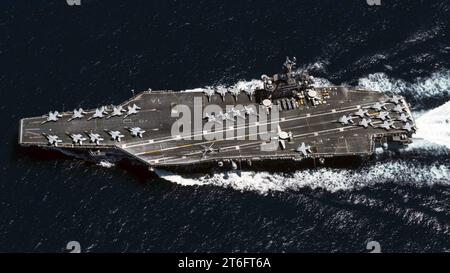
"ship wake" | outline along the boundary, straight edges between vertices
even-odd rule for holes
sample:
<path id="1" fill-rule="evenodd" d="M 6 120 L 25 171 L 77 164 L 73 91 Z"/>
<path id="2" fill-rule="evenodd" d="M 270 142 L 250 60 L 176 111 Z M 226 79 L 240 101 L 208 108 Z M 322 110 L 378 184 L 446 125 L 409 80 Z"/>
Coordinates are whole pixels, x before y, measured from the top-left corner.
<path id="1" fill-rule="evenodd" d="M 416 103 L 420 104 L 423 99 L 437 98 L 435 99 L 448 98 L 450 95 L 450 70 L 445 70 L 433 73 L 429 77 L 423 78 L 418 78 L 413 82 L 407 82 L 401 79 L 390 78 L 387 74 L 381 72 L 370 74 L 366 77 L 359 79 L 358 85 L 365 88 L 378 91 L 389 92 L 414 98 Z"/>
<path id="2" fill-rule="evenodd" d="M 275 191 L 299 190 L 304 187 L 308 187 L 313 189 L 320 188 L 333 192 L 340 190 L 348 190 L 355 189 L 380 183 L 394 183 L 419 186 L 424 186 L 438 184 L 450 185 L 450 168 L 444 165 L 438 163 L 418 165 L 416 162 L 402 160 L 397 161 L 379 162 L 367 167 L 356 170 L 348 170 L 324 168 L 312 170 L 307 170 L 297 171 L 290 174 L 282 173 L 254 172 L 250 171 L 236 172 L 225 174 L 203 175 L 194 176 L 196 175 L 185 176 L 161 170 L 156 170 L 156 173 L 162 178 L 171 182 L 186 186 L 203 185 L 211 185 L 224 187 L 242 191 L 254 191 L 263 194 Z"/>
<path id="3" fill-rule="evenodd" d="M 416 118 L 417 131 L 415 135 L 416 138 L 419 138 L 427 142 L 445 146 L 450 150 L 450 100 L 448 102 L 436 108 L 422 114 Z"/>

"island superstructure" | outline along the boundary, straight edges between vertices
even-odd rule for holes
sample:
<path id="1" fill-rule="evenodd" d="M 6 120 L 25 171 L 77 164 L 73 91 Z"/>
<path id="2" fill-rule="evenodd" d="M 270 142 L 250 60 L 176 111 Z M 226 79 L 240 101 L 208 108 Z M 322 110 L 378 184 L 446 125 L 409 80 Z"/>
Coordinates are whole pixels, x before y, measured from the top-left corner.
<path id="1" fill-rule="evenodd" d="M 255 168 L 262 169 L 293 168 L 345 165 L 350 161 L 360 161 L 370 157 L 377 149 L 398 149 L 410 143 L 415 126 L 409 105 L 403 97 L 370 90 L 341 86 L 318 87 L 314 85 L 314 79 L 305 72 L 294 70 L 296 60 L 287 58 L 281 73 L 270 76 L 263 75 L 259 86 L 248 86 L 229 88 L 219 87 L 187 92 L 164 91 L 143 91 L 130 99 L 117 105 L 109 105 L 91 109 L 77 108 L 70 112 L 51 111 L 46 115 L 20 119 L 19 145 L 55 150 L 88 160 L 97 161 L 106 160 L 112 162 L 125 159 L 143 163 L 150 169 L 157 168 L 190 171 L 197 169 L 217 169 Z"/>

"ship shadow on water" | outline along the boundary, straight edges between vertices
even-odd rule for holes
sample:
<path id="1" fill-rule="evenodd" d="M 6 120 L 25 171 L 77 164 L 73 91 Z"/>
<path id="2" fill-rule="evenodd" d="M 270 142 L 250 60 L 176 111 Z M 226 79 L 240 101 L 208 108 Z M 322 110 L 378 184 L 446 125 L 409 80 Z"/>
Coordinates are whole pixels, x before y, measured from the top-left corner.
<path id="1" fill-rule="evenodd" d="M 71 161 L 76 160 L 82 163 L 87 168 L 106 168 L 99 165 L 99 162 L 91 161 L 83 159 L 75 158 L 57 151 L 35 147 L 23 147 L 17 144 L 14 145 L 13 161 L 17 161 L 19 158 L 23 158 L 38 162 L 43 161 L 51 162 L 52 161 Z M 139 185 L 145 186 L 151 183 L 153 186 L 160 185 L 171 185 L 166 180 L 162 179 L 153 172 L 148 169 L 148 167 L 143 164 L 125 159 L 113 163 L 115 164 L 107 171 L 125 173 L 126 175 L 131 177 L 130 181 L 133 181 Z"/>

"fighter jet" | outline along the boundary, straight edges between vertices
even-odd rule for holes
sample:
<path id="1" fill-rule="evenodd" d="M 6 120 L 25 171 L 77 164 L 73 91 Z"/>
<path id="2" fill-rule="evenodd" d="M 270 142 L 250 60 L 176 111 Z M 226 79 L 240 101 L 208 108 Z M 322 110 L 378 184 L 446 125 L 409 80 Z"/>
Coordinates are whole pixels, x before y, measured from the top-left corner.
<path id="1" fill-rule="evenodd" d="M 77 109 L 79 110 L 75 109 L 73 110 L 73 114 L 71 118 L 68 119 L 68 121 L 72 121 L 74 119 L 79 119 L 83 118 L 86 113 L 82 108 Z"/>
<path id="2" fill-rule="evenodd" d="M 248 88 L 244 89 L 244 92 L 249 96 L 250 100 L 252 100 L 255 90 L 252 88 Z"/>
<path id="3" fill-rule="evenodd" d="M 69 135 L 71 138 L 74 144 L 77 144 L 82 145 L 82 142 L 86 140 L 88 140 L 80 134 L 69 134 Z"/>
<path id="4" fill-rule="evenodd" d="M 339 122 L 343 125 L 348 125 L 351 124 L 349 123 L 354 124 L 353 120 L 352 120 L 353 118 L 349 116 L 344 115 L 340 118 L 339 118 L 338 122 Z"/>
<path id="5" fill-rule="evenodd" d="M 287 147 L 286 146 L 285 141 L 287 140 L 292 141 L 293 137 L 293 136 L 292 132 L 288 132 L 282 131 L 280 126 L 278 124 L 277 128 L 277 132 L 275 137 L 272 137 L 272 140 L 278 140 L 279 144 L 283 150 Z"/>
<path id="6" fill-rule="evenodd" d="M 208 101 L 210 101 L 211 98 L 214 94 L 214 90 L 209 88 L 205 88 L 207 89 L 204 89 L 203 93 L 208 97 Z"/>
<path id="7" fill-rule="evenodd" d="M 377 110 L 377 111 L 381 111 L 382 109 L 386 109 L 385 104 L 384 102 L 376 102 L 375 104 L 371 106 L 371 108 Z"/>
<path id="8" fill-rule="evenodd" d="M 107 115 L 107 108 L 106 106 L 102 106 L 102 107 L 95 109 L 95 111 L 93 115 L 89 118 L 87 119 L 89 120 L 99 118 L 103 118 L 106 113 Z"/>
<path id="9" fill-rule="evenodd" d="M 204 118 L 208 120 L 208 122 L 213 122 L 221 124 L 219 123 L 222 123 L 218 120 L 217 120 L 216 116 L 209 114 L 211 113 L 206 113 Z"/>
<path id="10" fill-rule="evenodd" d="M 377 127 L 382 128 L 386 130 L 390 130 L 391 128 L 396 129 L 395 125 L 394 127 L 394 122 L 392 121 L 386 120 L 388 121 L 385 121 L 380 125 Z"/>
<path id="11" fill-rule="evenodd" d="M 397 118 L 397 119 L 406 123 L 407 121 L 411 119 L 411 117 L 406 115 L 403 113 Z"/>
<path id="12" fill-rule="evenodd" d="M 92 143 L 96 143 L 94 144 L 99 145 L 101 140 L 102 141 L 104 140 L 99 134 L 95 133 L 88 133 L 86 132 L 90 139 L 91 144 Z"/>
<path id="13" fill-rule="evenodd" d="M 366 128 L 370 125 L 373 126 L 372 122 L 370 118 L 363 118 L 359 123 L 358 125 L 363 126 L 365 128 Z"/>
<path id="14" fill-rule="evenodd" d="M 309 152 L 310 154 L 311 152 L 310 147 L 309 145 L 305 145 L 304 141 L 303 143 L 302 141 L 301 145 L 300 145 L 296 148 L 296 152 L 298 152 L 302 154 L 304 155 L 302 156 L 307 156 Z"/>
<path id="15" fill-rule="evenodd" d="M 246 115 L 256 115 L 258 116 L 257 112 L 256 114 L 255 112 L 255 108 L 248 106 L 244 106 L 244 111 Z"/>
<path id="16" fill-rule="evenodd" d="M 395 95 L 389 99 L 389 101 L 394 103 L 395 104 L 399 104 L 399 103 L 402 99 L 402 97 Z"/>
<path id="17" fill-rule="evenodd" d="M 237 118 L 246 119 L 244 118 L 246 117 L 242 116 L 241 111 L 233 107 L 228 113 L 231 114 L 232 117 L 234 118 L 239 117 Z"/>
<path id="18" fill-rule="evenodd" d="M 221 95 L 223 101 L 225 100 L 226 92 L 227 94 L 227 89 L 223 87 L 218 87 L 216 91 L 219 95 Z"/>
<path id="19" fill-rule="evenodd" d="M 408 122 L 401 128 L 408 131 L 409 132 L 413 130 L 415 131 L 415 127 Z"/>
<path id="20" fill-rule="evenodd" d="M 391 110 L 398 113 L 399 113 L 403 112 L 404 108 L 400 105 L 398 104 Z"/>
<path id="21" fill-rule="evenodd" d="M 236 88 L 231 88 L 230 91 L 231 95 L 232 94 L 235 99 L 236 102 L 237 100 L 239 95 L 241 90 L 240 90 Z"/>
<path id="22" fill-rule="evenodd" d="M 221 112 L 216 115 L 222 119 L 222 121 L 229 120 L 234 121 L 234 119 L 232 119 L 229 115 L 229 113 L 225 112 Z"/>
<path id="23" fill-rule="evenodd" d="M 208 155 L 213 154 L 220 152 L 220 148 L 215 149 L 211 147 L 215 144 L 213 143 L 215 142 L 211 143 L 212 144 L 208 146 L 204 145 L 201 145 L 203 149 L 202 154 L 202 158 L 204 158 Z"/>
<path id="24" fill-rule="evenodd" d="M 113 112 L 106 118 L 108 119 L 115 116 L 121 116 L 125 111 L 122 106 L 114 106 L 113 108 Z"/>
<path id="25" fill-rule="evenodd" d="M 389 113 L 385 111 L 383 111 L 379 113 L 377 117 L 378 118 L 384 121 L 384 120 L 389 119 L 390 119 Z"/>
<path id="26" fill-rule="evenodd" d="M 121 138 L 126 137 L 118 131 L 109 131 L 105 130 L 111 137 L 111 139 L 119 142 L 121 141 Z"/>
<path id="27" fill-rule="evenodd" d="M 63 116 L 57 111 L 52 112 L 50 111 L 46 117 L 48 118 L 44 121 L 40 123 L 43 124 L 47 122 L 55 122 L 60 118 Z"/>
<path id="28" fill-rule="evenodd" d="M 368 111 L 362 108 L 360 108 L 357 112 L 353 113 L 361 118 L 363 118 L 366 114 L 368 117 Z"/>
<path id="29" fill-rule="evenodd" d="M 47 138 L 48 142 L 49 145 L 58 146 L 58 143 L 61 143 L 62 141 L 57 135 L 53 135 L 45 134 L 46 133 L 42 134 Z"/>
<path id="30" fill-rule="evenodd" d="M 138 110 L 142 109 L 141 108 L 135 104 L 131 105 L 133 106 L 127 106 L 127 113 L 124 118 L 125 118 L 131 115 L 136 114 L 137 114 Z"/>
<path id="31" fill-rule="evenodd" d="M 137 137 L 141 138 L 143 137 L 143 133 L 147 132 L 146 131 L 141 129 L 140 127 L 134 127 L 130 128 L 127 128 L 130 132 L 133 137 Z"/>

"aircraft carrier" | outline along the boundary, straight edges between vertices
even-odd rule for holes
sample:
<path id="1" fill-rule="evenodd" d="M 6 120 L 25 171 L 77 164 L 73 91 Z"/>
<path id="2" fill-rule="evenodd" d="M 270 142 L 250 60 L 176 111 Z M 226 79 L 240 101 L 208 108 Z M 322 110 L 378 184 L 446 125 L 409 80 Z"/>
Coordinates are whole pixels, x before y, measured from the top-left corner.
<path id="1" fill-rule="evenodd" d="M 51 111 L 46 115 L 20 119 L 19 145 L 55 150 L 87 160 L 99 162 L 114 162 L 128 160 L 142 163 L 151 170 L 155 168 L 191 172 L 198 170 L 225 170 L 245 168 L 265 169 L 269 170 L 327 166 L 344 166 L 369 159 L 377 149 L 398 149 L 410 143 L 415 129 L 415 123 L 408 104 L 403 97 L 374 91 L 342 86 L 316 87 L 313 77 L 304 72 L 295 70 L 296 60 L 287 58 L 280 73 L 271 76 L 263 75 L 259 86 L 247 86 L 228 88 L 220 87 L 189 91 L 144 91 L 119 105 L 107 105 L 88 110 L 77 108 L 70 112 Z"/>

